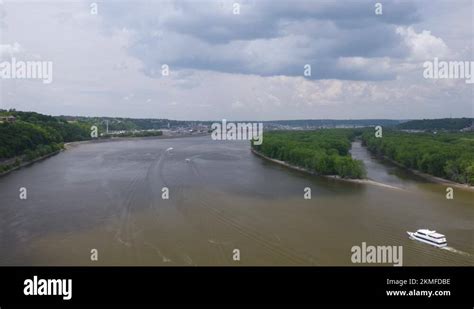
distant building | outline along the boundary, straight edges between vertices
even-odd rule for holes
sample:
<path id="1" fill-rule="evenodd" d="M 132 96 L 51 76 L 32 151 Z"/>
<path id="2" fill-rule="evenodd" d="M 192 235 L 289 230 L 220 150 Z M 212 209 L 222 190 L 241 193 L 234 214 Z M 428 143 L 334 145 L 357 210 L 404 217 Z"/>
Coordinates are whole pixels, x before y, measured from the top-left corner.
<path id="1" fill-rule="evenodd" d="M 0 123 L 6 123 L 6 122 L 10 123 L 14 123 L 16 120 L 17 119 L 13 116 L 0 116 Z"/>
<path id="2" fill-rule="evenodd" d="M 474 131 L 474 123 L 472 124 L 471 125 L 471 126 L 464 128 L 459 131 L 463 132 L 469 132 Z"/>

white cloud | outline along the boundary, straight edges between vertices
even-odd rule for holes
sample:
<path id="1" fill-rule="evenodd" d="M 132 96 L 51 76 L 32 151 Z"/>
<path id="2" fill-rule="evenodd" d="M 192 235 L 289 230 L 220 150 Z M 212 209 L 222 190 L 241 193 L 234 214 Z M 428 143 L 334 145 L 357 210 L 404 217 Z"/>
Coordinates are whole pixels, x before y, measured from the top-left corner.
<path id="1" fill-rule="evenodd" d="M 472 113 L 472 89 L 461 82 L 424 80 L 419 67 L 420 61 L 466 48 L 466 42 L 472 42 L 473 30 L 468 24 L 444 17 L 445 5 L 437 0 L 430 1 L 430 14 L 424 15 L 423 25 L 405 17 L 407 11 L 417 11 L 414 2 L 393 3 L 390 11 L 398 13 L 380 19 L 368 14 L 364 4 L 373 9 L 373 2 L 330 2 L 296 1 L 291 8 L 286 1 L 250 1 L 242 8 L 240 17 L 217 12 L 218 3 L 208 1 L 198 3 L 169 1 L 133 2 L 120 1 L 99 3 L 99 15 L 89 15 L 89 2 L 40 3 L 10 2 L 5 20 L 8 27 L 2 30 L 0 53 L 27 52 L 54 62 L 54 83 L 50 86 L 24 81 L 0 80 L 2 106 L 53 114 L 96 115 L 182 119 L 254 119 L 337 118 L 399 118 L 467 116 Z M 312 64 L 313 80 L 301 77 L 305 63 Z M 161 64 L 169 61 L 171 73 L 168 77 L 161 76 Z M 429 32 L 430 24 L 437 24 L 438 30 Z M 451 30 L 440 33 L 440 23 Z"/>
<path id="2" fill-rule="evenodd" d="M 395 30 L 402 36 L 405 43 L 410 49 L 411 53 L 410 57 L 414 60 L 426 61 L 435 57 L 441 58 L 449 55 L 450 51 L 448 47 L 442 39 L 431 34 L 431 32 L 427 30 L 424 30 L 418 33 L 411 27 L 399 27 Z"/>

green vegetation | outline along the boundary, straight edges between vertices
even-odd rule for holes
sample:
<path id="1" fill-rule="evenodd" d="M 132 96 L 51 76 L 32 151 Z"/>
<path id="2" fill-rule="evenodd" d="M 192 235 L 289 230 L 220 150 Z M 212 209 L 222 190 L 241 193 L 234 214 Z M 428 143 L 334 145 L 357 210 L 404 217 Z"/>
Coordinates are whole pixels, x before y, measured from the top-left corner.
<path id="1" fill-rule="evenodd" d="M 0 174 L 4 172 L 9 171 L 9 170 L 17 167 L 20 166 L 21 162 L 19 159 L 15 159 L 14 162 L 5 164 L 0 164 Z"/>
<path id="2" fill-rule="evenodd" d="M 91 139 L 91 126 L 98 126 L 100 132 L 105 132 L 105 125 L 102 118 L 89 118 L 83 117 L 79 119 L 69 119 L 66 117 L 56 117 L 44 115 L 33 112 L 22 112 L 14 110 L 0 110 L 0 117 L 13 116 L 15 120 L 11 121 L 4 120 L 0 121 L 0 173 L 7 171 L 20 165 L 22 161 L 26 162 L 57 152 L 63 148 L 64 143 L 69 142 L 87 140 Z M 113 135 L 120 137 L 135 137 L 158 136 L 162 135 L 162 131 L 137 131 L 143 127 L 149 129 L 153 129 L 153 123 L 142 122 L 141 120 L 137 120 L 137 124 L 133 126 L 134 131 L 126 131 L 120 134 Z M 120 124 L 127 128 L 133 124 L 135 120 L 108 118 L 120 128 Z M 101 138 L 106 138 L 110 136 L 104 136 Z"/>
<path id="3" fill-rule="evenodd" d="M 407 130 L 439 130 L 458 131 L 469 127 L 473 125 L 474 118 L 446 118 L 442 119 L 432 119 L 414 120 L 403 123 L 398 125 L 397 128 Z"/>
<path id="4" fill-rule="evenodd" d="M 123 131 L 146 130 L 156 130 L 168 128 L 168 125 L 170 128 L 189 125 L 195 123 L 190 121 L 182 121 L 163 119 L 135 119 L 131 118 L 109 117 L 93 117 L 71 116 L 60 116 L 56 118 L 70 122 L 89 123 L 93 124 L 99 127 L 100 132 L 106 132 L 106 123 L 108 123 L 108 127 L 109 131 Z"/>
<path id="5" fill-rule="evenodd" d="M 77 124 L 71 124 L 65 121 L 53 117 L 31 112 L 18 112 L 13 110 L 8 112 L 0 111 L 2 116 L 13 116 L 17 119 L 11 123 L 8 122 L 0 123 L 0 159 L 6 159 L 20 156 L 29 161 L 33 159 L 59 150 L 63 147 L 63 143 L 78 140 L 90 139 L 88 126 Z"/>
<path id="6" fill-rule="evenodd" d="M 327 119 L 303 119 L 299 120 L 282 120 L 268 121 L 264 123 L 271 125 L 282 125 L 295 127 L 308 128 L 313 128 L 317 127 L 322 128 L 340 128 L 363 127 L 367 127 L 379 125 L 385 127 L 392 127 L 397 125 L 401 123 L 401 120 L 381 119 L 349 119 L 345 120 Z"/>
<path id="7" fill-rule="evenodd" d="M 365 132 L 362 136 L 363 142 L 371 152 L 380 156 L 384 156 L 408 168 L 415 169 L 435 176 L 440 177 L 461 183 L 466 183 L 474 185 L 474 133 L 440 133 L 436 134 L 426 133 L 410 133 L 384 130 L 382 138 L 376 138 L 372 130 Z"/>
<path id="8" fill-rule="evenodd" d="M 365 178 L 365 168 L 361 161 L 352 159 L 349 152 L 351 142 L 359 132 L 355 130 L 343 129 L 323 129 L 325 130 L 307 131 L 275 131 L 264 133 L 262 145 L 252 145 L 253 149 L 269 157 L 289 163 L 306 169 L 321 175 L 338 175 L 344 178 Z"/>

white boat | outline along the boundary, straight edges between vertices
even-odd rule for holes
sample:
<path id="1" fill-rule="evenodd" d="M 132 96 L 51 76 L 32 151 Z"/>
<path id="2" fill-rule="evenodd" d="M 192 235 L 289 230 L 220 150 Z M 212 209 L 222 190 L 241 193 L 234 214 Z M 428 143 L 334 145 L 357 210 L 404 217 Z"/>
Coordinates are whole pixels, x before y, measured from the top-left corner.
<path id="1" fill-rule="evenodd" d="M 445 236 L 445 235 L 435 232 L 437 231 L 426 229 L 420 229 L 415 232 L 411 232 L 407 231 L 407 232 L 411 239 L 413 239 L 432 245 L 436 247 L 445 247 L 447 246 L 447 242 Z"/>

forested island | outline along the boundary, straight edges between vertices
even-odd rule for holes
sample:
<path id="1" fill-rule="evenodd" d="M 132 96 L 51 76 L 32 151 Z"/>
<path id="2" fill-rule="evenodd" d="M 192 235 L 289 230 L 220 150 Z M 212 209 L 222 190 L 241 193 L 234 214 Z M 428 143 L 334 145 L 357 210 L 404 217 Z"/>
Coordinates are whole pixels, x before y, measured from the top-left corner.
<path id="1" fill-rule="evenodd" d="M 431 133 L 411 133 L 389 130 L 385 130 L 382 137 L 378 138 L 374 135 L 373 130 L 368 130 L 362 134 L 362 142 L 374 155 L 386 157 L 398 163 L 407 168 L 419 171 L 456 182 L 465 184 L 474 185 L 474 133 L 453 132 Z"/>
<path id="2" fill-rule="evenodd" d="M 463 184 L 474 185 L 474 134 L 472 130 L 472 119 L 468 118 L 453 119 L 417 120 L 411 121 L 395 127 L 385 128 L 381 137 L 376 137 L 374 128 L 346 129 L 321 129 L 309 131 L 272 131 L 264 133 L 263 145 L 251 145 L 252 149 L 269 158 L 282 161 L 320 175 L 335 175 L 345 178 L 364 178 L 366 173 L 362 162 L 352 159 L 349 153 L 351 142 L 356 139 L 361 139 L 363 144 L 375 156 L 386 158 L 406 168 Z M 414 128 L 425 132 L 403 132 L 404 128 Z M 430 130 L 437 127 L 435 131 Z"/>
<path id="3" fill-rule="evenodd" d="M 351 142 L 360 132 L 356 130 L 348 129 L 324 129 L 313 131 L 275 131 L 264 133 L 263 138 L 263 142 L 260 146 L 252 144 L 252 148 L 256 151 L 270 158 L 282 161 L 305 169 L 311 172 L 321 175 L 335 175 L 345 178 L 351 178 L 355 179 L 364 178 L 366 173 L 363 163 L 352 158 L 349 152 L 351 146 Z"/>

